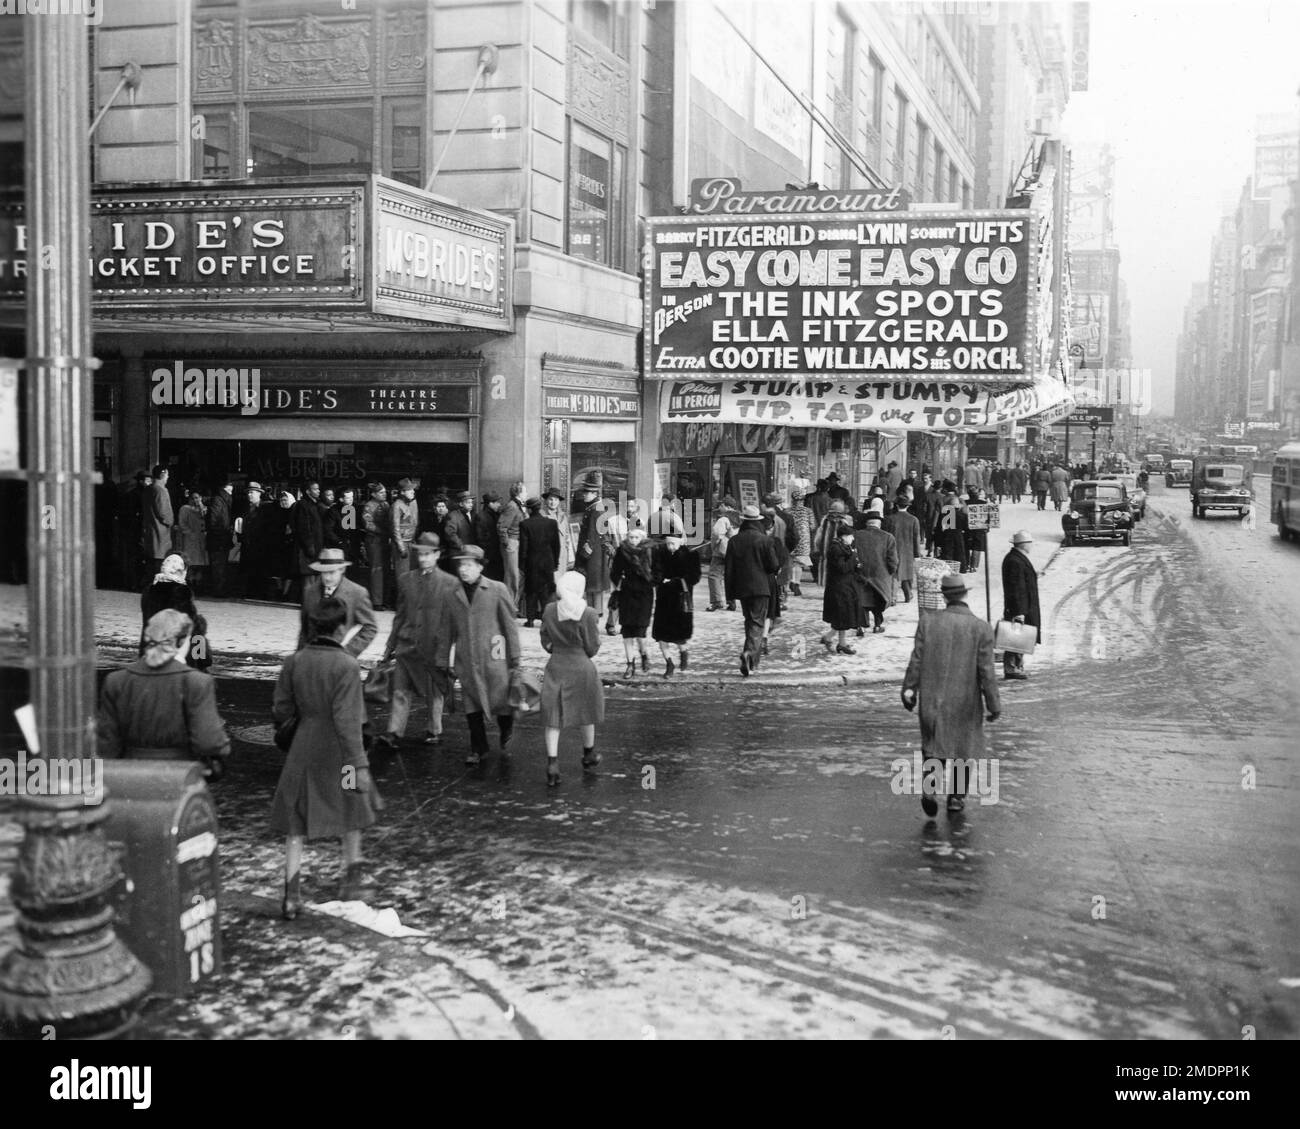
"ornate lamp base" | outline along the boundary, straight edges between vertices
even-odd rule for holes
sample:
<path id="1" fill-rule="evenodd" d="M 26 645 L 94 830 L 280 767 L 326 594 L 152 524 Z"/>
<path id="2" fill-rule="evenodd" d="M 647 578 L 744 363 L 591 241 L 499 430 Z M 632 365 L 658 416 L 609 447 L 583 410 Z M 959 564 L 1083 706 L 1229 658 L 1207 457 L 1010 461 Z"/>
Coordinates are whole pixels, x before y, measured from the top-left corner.
<path id="1" fill-rule="evenodd" d="M 134 1023 L 152 980 L 149 972 L 115 935 L 110 895 L 122 873 L 101 827 L 109 813 L 107 801 L 89 807 L 79 795 L 24 798 L 13 813 L 25 832 L 11 886 L 11 898 L 17 911 L 18 945 L 0 960 L 0 1035 L 10 1038 L 111 1038 L 126 1032 Z"/>

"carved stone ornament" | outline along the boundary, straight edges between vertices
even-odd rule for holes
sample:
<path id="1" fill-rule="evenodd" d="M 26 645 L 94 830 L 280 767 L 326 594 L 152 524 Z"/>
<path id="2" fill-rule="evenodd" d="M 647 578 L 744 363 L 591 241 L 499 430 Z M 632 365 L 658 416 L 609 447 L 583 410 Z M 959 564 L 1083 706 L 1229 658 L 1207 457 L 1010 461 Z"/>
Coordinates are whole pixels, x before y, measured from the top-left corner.
<path id="1" fill-rule="evenodd" d="M 234 24 L 230 21 L 215 17 L 195 24 L 193 63 L 197 93 L 222 92 L 232 91 L 234 87 Z"/>
<path id="2" fill-rule="evenodd" d="M 247 34 L 246 87 L 251 92 L 256 91 L 311 87 L 346 87 L 369 86 L 371 82 L 370 28 L 368 21 L 351 20 L 326 22 L 310 14 L 290 23 L 270 23 L 250 26 Z"/>
<path id="3" fill-rule="evenodd" d="M 627 65 L 611 55 L 604 54 L 570 38 L 568 58 L 568 106 L 621 142 L 627 142 L 630 99 L 630 80 Z"/>
<path id="4" fill-rule="evenodd" d="M 385 26 L 384 55 L 383 63 L 386 83 L 393 84 L 423 82 L 426 64 L 426 23 L 424 13 L 406 9 L 388 16 Z"/>

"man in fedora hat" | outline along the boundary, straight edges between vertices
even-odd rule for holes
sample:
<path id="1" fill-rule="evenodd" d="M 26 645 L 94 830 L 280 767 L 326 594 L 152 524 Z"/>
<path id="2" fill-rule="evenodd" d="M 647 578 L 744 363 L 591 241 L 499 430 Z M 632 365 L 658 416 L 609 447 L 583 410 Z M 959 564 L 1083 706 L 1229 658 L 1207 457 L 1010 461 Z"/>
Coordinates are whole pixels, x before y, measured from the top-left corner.
<path id="1" fill-rule="evenodd" d="M 513 709 L 510 702 L 511 684 L 519 678 L 520 646 L 514 606 L 506 585 L 483 576 L 484 552 L 478 545 L 467 545 L 453 556 L 460 579 L 447 599 L 450 630 L 446 641 L 455 647 L 454 672 L 462 687 L 465 713 L 470 736 L 470 751 L 465 763 L 476 766 L 489 751 L 486 724 L 486 713 L 492 713 L 498 721 L 501 750 L 506 750 L 513 732 Z"/>
<path id="2" fill-rule="evenodd" d="M 574 538 L 566 505 L 565 495 L 558 488 L 551 486 L 542 494 L 543 517 L 554 522 L 557 527 L 559 539 L 559 549 L 554 580 L 556 588 L 564 573 L 571 570 L 574 564 Z"/>
<path id="3" fill-rule="evenodd" d="M 414 545 L 418 567 L 399 580 L 397 608 L 383 660 L 396 659 L 392 683 L 392 702 L 387 732 L 375 739 L 382 751 L 392 750 L 405 731 L 414 695 L 423 698 L 429 709 L 424 745 L 437 745 L 441 743 L 443 705 L 448 688 L 447 673 L 450 627 L 450 599 L 458 587 L 456 579 L 438 567 L 442 543 L 436 533 L 426 531 L 417 538 Z"/>
<path id="4" fill-rule="evenodd" d="M 937 813 L 935 774 L 942 760 L 946 777 L 948 761 L 962 762 L 954 776 L 954 789 L 947 797 L 948 812 L 961 812 L 972 762 L 985 755 L 983 720 L 995 721 L 1002 711 L 993 661 L 993 629 L 971 611 L 964 600 L 968 590 L 962 575 L 947 575 L 941 580 L 941 589 L 947 605 L 944 612 L 922 615 L 901 690 L 902 705 L 911 712 L 919 703 L 922 752 L 929 764 L 925 773 L 931 784 L 923 785 L 922 806 L 927 817 Z"/>
<path id="5" fill-rule="evenodd" d="M 1039 601 L 1037 573 L 1029 556 L 1033 538 L 1025 529 L 1015 532 L 1011 540 L 1012 547 L 1002 562 L 1002 582 L 1004 601 L 1003 617 L 1014 622 L 1030 624 L 1038 628 L 1037 642 L 1041 643 L 1041 615 Z M 1027 676 L 1024 671 L 1024 655 L 1004 650 L 1004 678 L 1010 680 L 1026 680 Z"/>
<path id="6" fill-rule="evenodd" d="M 377 624 L 369 593 L 364 587 L 345 578 L 346 569 L 350 563 L 339 548 L 324 548 L 309 566 L 314 574 L 303 586 L 300 632 L 297 645 L 299 649 L 311 642 L 309 621 L 317 612 L 323 599 L 332 597 L 342 602 L 347 612 L 343 646 L 354 658 L 358 657 L 377 635 Z"/>
<path id="7" fill-rule="evenodd" d="M 727 604 L 725 593 L 725 562 L 729 543 L 739 527 L 739 513 L 734 499 L 729 495 L 725 495 L 715 508 L 715 518 L 710 533 L 710 544 L 711 554 L 708 571 L 709 603 L 705 610 L 709 612 L 722 610 L 725 604 L 726 610 L 735 611 L 734 601 Z"/>
<path id="8" fill-rule="evenodd" d="M 868 616 L 873 620 L 873 633 L 884 633 L 883 616 L 884 610 L 893 605 L 893 584 L 899 568 L 899 556 L 895 537 L 883 531 L 883 508 L 871 508 L 863 516 L 863 528 L 854 531 L 854 541 L 860 564 L 858 579 L 863 619 L 860 626 L 866 628 Z"/>
<path id="9" fill-rule="evenodd" d="M 844 502 L 846 510 L 853 511 L 855 507 L 851 496 L 845 488 L 840 485 L 840 479 L 837 472 L 833 471 L 826 476 L 827 492 L 829 500 L 839 500 Z"/>
<path id="10" fill-rule="evenodd" d="M 773 540 L 766 531 L 762 514 L 757 506 L 747 504 L 741 513 L 740 531 L 729 541 L 725 559 L 725 595 L 728 602 L 739 601 L 744 616 L 745 639 L 740 659 L 740 673 L 747 677 L 759 664 L 774 580 L 780 571 L 781 563 Z"/>

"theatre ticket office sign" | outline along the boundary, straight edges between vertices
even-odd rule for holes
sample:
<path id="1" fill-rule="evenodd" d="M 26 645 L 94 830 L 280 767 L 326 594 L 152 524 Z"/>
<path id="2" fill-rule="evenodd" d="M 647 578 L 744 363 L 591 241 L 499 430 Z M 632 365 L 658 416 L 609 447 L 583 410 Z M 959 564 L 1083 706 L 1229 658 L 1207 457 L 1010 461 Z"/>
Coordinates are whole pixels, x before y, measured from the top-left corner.
<path id="1" fill-rule="evenodd" d="M 791 193 L 783 202 L 799 211 L 750 214 L 722 211 L 648 219 L 644 259 L 647 276 L 644 367 L 647 378 L 665 380 L 711 380 L 741 376 L 918 378 L 1006 386 L 1034 381 L 1038 252 L 1036 215 L 1029 210 L 938 212 L 893 211 L 821 213 L 818 206 L 827 193 Z"/>

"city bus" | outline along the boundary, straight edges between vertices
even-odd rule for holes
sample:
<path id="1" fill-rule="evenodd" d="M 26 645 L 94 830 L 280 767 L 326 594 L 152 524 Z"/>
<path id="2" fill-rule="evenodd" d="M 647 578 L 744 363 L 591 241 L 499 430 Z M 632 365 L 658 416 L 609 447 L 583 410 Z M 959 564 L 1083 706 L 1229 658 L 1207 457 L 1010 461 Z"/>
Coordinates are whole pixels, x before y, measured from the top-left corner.
<path id="1" fill-rule="evenodd" d="M 1277 525 L 1279 537 L 1286 541 L 1300 536 L 1300 442 L 1289 442 L 1278 450 L 1273 460 L 1270 508 L 1273 522 Z"/>
<path id="2" fill-rule="evenodd" d="M 1218 451 L 1219 456 L 1225 458 L 1240 458 L 1253 460 L 1259 456 L 1259 449 L 1257 445 L 1243 445 L 1221 444 Z"/>

